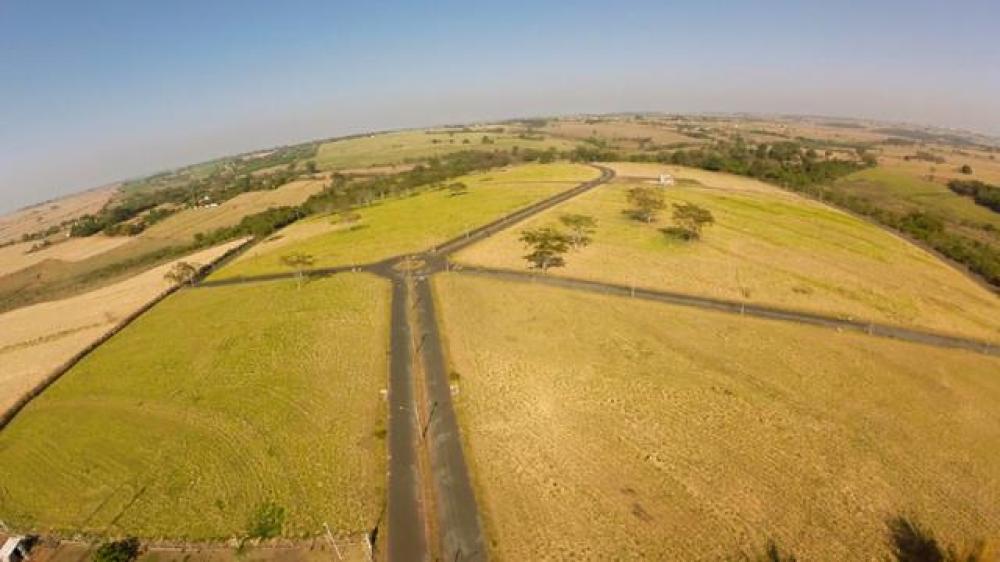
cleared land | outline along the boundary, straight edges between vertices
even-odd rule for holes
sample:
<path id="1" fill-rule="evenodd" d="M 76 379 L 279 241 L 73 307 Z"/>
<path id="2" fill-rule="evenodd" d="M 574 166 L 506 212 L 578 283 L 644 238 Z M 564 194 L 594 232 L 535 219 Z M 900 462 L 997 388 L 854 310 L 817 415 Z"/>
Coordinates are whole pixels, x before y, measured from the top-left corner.
<path id="1" fill-rule="evenodd" d="M 173 215 L 154 225 L 139 235 L 142 239 L 165 240 L 182 243 L 191 241 L 195 234 L 235 225 L 244 217 L 274 207 L 299 205 L 312 195 L 322 190 L 327 181 L 322 179 L 305 179 L 291 182 L 273 190 L 245 192 L 214 207 L 189 208 Z"/>
<path id="2" fill-rule="evenodd" d="M 99 234 L 84 238 L 66 238 L 36 251 L 30 251 L 38 242 L 31 242 L 19 243 L 0 248 L 0 277 L 30 267 L 48 260 L 56 260 L 66 262 L 78 262 L 117 248 L 129 242 L 129 237 L 110 237 Z"/>
<path id="3" fill-rule="evenodd" d="M 678 178 L 678 185 L 664 190 L 668 207 L 657 222 L 647 224 L 629 219 L 622 212 L 629 207 L 625 191 L 648 180 L 630 179 L 600 187 L 459 253 L 455 259 L 462 263 L 512 269 L 526 269 L 525 250 L 517 238 L 523 229 L 544 225 L 557 225 L 561 214 L 578 213 L 595 217 L 599 223 L 590 246 L 566 255 L 567 267 L 550 270 L 552 274 L 778 306 L 856 319 L 882 322 L 1000 341 L 1000 299 L 925 251 L 884 230 L 832 208 L 754 180 L 699 170 L 665 166 L 615 164 L 623 176 L 635 178 L 666 171 Z M 670 202 L 692 202 L 710 210 L 717 223 L 705 230 L 701 241 L 685 242 L 669 239 L 658 229 L 672 225 Z"/>
<path id="4" fill-rule="evenodd" d="M 499 149 L 508 150 L 516 146 L 525 149 L 546 150 L 551 147 L 560 150 L 573 149 L 575 143 L 557 139 L 539 139 L 521 138 L 508 127 L 503 134 L 485 130 L 473 130 L 465 132 L 458 129 L 434 131 L 405 131 L 380 134 L 345 140 L 331 141 L 320 146 L 314 159 L 321 170 L 403 164 L 413 160 L 426 158 L 463 150 L 490 150 Z M 484 135 L 494 141 L 488 145 L 482 142 Z"/>
<path id="5" fill-rule="evenodd" d="M 326 521 L 336 534 L 353 534 L 370 529 L 381 512 L 385 477 L 384 404 L 379 392 L 385 385 L 389 308 L 389 285 L 371 276 L 350 274 L 298 285 L 294 281 L 183 291 L 169 298 L 96 350 L 24 409 L 0 435 L 0 512 L 9 526 L 70 533 L 78 531 L 192 539 L 223 538 L 245 534 L 259 508 L 270 501 L 285 509 L 284 536 L 320 534 Z"/>
<path id="6" fill-rule="evenodd" d="M 295 223 L 250 250 L 209 278 L 218 279 L 290 271 L 281 261 L 282 256 L 298 252 L 315 257 L 315 267 L 327 267 L 365 263 L 427 249 L 482 224 L 600 175 L 593 167 L 573 164 L 538 164 L 519 166 L 469 175 L 453 180 L 468 185 L 468 193 L 453 196 L 448 190 L 426 192 L 410 197 L 386 200 L 359 210 L 360 220 L 347 223 L 340 222 L 336 216 L 319 216 Z"/>
<path id="7" fill-rule="evenodd" d="M 60 198 L 37 204 L 0 217 L 0 243 L 15 239 L 20 239 L 22 235 L 34 233 L 76 218 L 86 214 L 96 213 L 112 198 L 117 191 L 117 185 L 113 185 L 94 189 Z"/>
<path id="8" fill-rule="evenodd" d="M 762 544 L 768 535 L 806 560 L 856 560 L 883 554 L 884 517 L 901 513 L 916 515 L 947 541 L 963 542 L 1000 535 L 1000 454 L 999 359 L 784 323 L 738 317 L 518 283 L 505 283 L 452 273 L 435 278 L 435 290 L 457 392 L 456 405 L 493 557 L 500 560 L 579 559 L 719 559 Z"/>
<path id="9" fill-rule="evenodd" d="M 65 362 L 118 325 L 123 319 L 160 295 L 172 285 L 163 277 L 176 262 L 170 262 L 123 281 L 75 297 L 28 306 L 0 315 L 0 384 L 0 412 L 5 411 Z M 193 264 L 207 265 L 244 241 L 240 240 L 202 251 L 181 259 Z"/>

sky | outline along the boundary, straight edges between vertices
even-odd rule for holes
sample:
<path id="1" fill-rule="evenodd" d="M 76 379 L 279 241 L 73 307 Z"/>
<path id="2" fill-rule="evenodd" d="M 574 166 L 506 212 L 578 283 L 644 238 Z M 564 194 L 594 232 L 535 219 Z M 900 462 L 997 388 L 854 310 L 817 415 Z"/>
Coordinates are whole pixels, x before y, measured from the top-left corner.
<path id="1" fill-rule="evenodd" d="M 582 2 L 461 1 L 423 2 L 255 1 L 91 1 L 0 0 L 0 212 L 86 188 L 234 153 L 357 132 L 523 116 L 630 111 L 787 113 L 872 118 L 954 127 L 1000 135 L 1000 1 L 938 2 L 881 0 L 828 2 L 798 1 Z"/>

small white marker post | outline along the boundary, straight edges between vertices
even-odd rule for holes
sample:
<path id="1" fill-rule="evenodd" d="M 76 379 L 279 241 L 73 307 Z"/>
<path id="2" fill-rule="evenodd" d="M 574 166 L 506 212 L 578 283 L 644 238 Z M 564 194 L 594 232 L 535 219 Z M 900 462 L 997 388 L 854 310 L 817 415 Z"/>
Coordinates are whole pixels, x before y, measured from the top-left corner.
<path id="1" fill-rule="evenodd" d="M 324 524 L 328 540 L 333 547 L 339 561 L 340 560 L 344 560 L 339 550 L 333 537 L 330 529 L 327 523 L 325 521 Z"/>

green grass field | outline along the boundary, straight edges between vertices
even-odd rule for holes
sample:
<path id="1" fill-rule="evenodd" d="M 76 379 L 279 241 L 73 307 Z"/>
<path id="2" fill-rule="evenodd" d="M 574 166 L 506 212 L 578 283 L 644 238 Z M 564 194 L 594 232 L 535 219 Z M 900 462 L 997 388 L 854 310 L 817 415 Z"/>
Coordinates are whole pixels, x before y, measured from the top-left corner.
<path id="1" fill-rule="evenodd" d="M 698 184 L 683 182 L 664 191 L 668 207 L 652 225 L 625 217 L 627 189 L 636 185 L 649 185 L 635 179 L 602 186 L 458 253 L 458 262 L 512 269 L 526 269 L 525 249 L 517 238 L 523 229 L 558 224 L 558 216 L 574 212 L 593 216 L 599 221 L 591 246 L 566 254 L 566 267 L 550 270 L 552 274 L 771 305 L 859 319 L 951 332 L 1000 342 L 1000 299 L 928 253 L 886 231 L 827 206 L 745 179 L 721 174 L 677 168 L 672 170 L 679 179 L 689 173 L 698 178 Z M 672 225 L 670 202 L 693 202 L 713 212 L 716 224 L 705 229 L 702 241 L 688 242 L 669 239 L 658 229 Z"/>
<path id="2" fill-rule="evenodd" d="M 1000 214 L 993 212 L 987 208 L 976 204 L 969 198 L 954 193 L 942 184 L 925 180 L 903 171 L 879 167 L 859 171 L 845 177 L 836 182 L 835 187 L 848 193 L 876 202 L 881 206 L 903 212 L 914 210 L 930 211 L 953 221 L 970 221 L 983 224 L 993 224 L 996 228 L 1000 228 Z"/>
<path id="3" fill-rule="evenodd" d="M 523 283 L 507 283 L 449 272 L 433 280 L 453 380 L 457 381 L 456 407 L 492 560 L 729 560 L 772 537 L 803 560 L 874 560 L 889 556 L 884 547 L 885 518 L 899 513 L 917 517 L 947 543 L 970 544 L 974 539 L 1000 539 L 1000 447 L 1000 376 L 1000 359 L 836 331 Z"/>
<path id="4" fill-rule="evenodd" d="M 362 220 L 348 225 L 339 224 L 331 216 L 318 216 L 293 224 L 212 275 L 211 279 L 258 275 L 290 270 L 281 263 L 281 256 L 296 252 L 307 253 L 315 258 L 315 268 L 366 263 L 390 257 L 424 250 L 508 213 L 572 187 L 598 175 L 597 170 L 588 166 L 558 163 L 526 165 L 474 174 L 456 179 L 467 184 L 469 189 L 465 195 L 453 196 L 447 191 L 431 191 L 408 197 L 387 200 L 359 210 Z"/>
<path id="5" fill-rule="evenodd" d="M 257 508 L 271 501 L 285 510 L 284 535 L 297 536 L 322 532 L 325 521 L 338 535 L 369 530 L 383 508 L 385 473 L 385 406 L 379 392 L 385 388 L 389 285 L 371 276 L 347 274 L 298 286 L 293 281 L 222 288 L 187 290 L 170 297 L 86 358 L 33 402 L 0 434 L 0 512 L 5 523 L 17 529 L 193 539 L 227 538 L 245 533 Z"/>
<path id="6" fill-rule="evenodd" d="M 429 134 L 423 130 L 386 133 L 352 139 L 328 142 L 321 145 L 314 159 L 321 170 L 363 167 L 403 163 L 463 150 L 490 150 L 499 149 L 508 150 L 516 146 L 525 149 L 545 150 L 552 148 L 559 150 L 570 150 L 577 145 L 567 140 L 547 138 L 542 140 L 523 139 L 509 132 L 499 133 L 481 131 Z M 494 144 L 482 144 L 484 135 L 494 140 Z"/>

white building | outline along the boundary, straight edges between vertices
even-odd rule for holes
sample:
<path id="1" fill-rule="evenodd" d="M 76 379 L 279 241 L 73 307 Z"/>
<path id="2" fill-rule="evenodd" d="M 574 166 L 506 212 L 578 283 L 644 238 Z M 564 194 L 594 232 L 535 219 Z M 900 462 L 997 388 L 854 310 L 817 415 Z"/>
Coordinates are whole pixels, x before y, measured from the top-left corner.
<path id="1" fill-rule="evenodd" d="M 669 174 L 659 174 L 658 181 L 659 185 L 664 186 L 671 186 L 675 184 L 674 178 Z"/>

